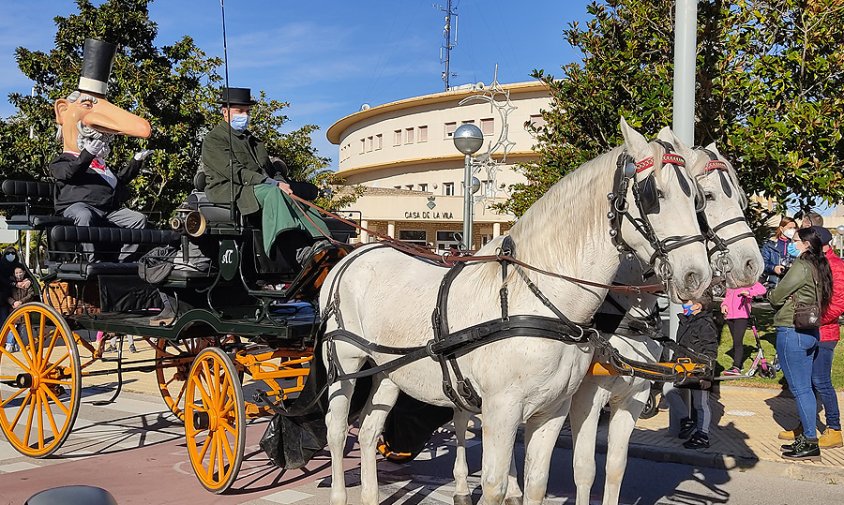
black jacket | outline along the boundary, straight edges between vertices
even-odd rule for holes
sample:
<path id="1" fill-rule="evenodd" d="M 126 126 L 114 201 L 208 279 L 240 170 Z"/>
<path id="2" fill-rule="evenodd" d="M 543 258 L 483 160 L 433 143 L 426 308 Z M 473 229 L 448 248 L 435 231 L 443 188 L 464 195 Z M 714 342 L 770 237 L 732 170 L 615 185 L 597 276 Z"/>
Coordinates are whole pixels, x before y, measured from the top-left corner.
<path id="1" fill-rule="evenodd" d="M 72 204 L 78 202 L 82 202 L 104 211 L 108 212 L 119 209 L 128 196 L 127 184 L 137 176 L 143 166 L 143 162 L 132 158 L 122 170 L 114 172 L 118 182 L 116 187 L 112 188 L 105 179 L 89 167 L 95 156 L 84 150 L 80 155 L 64 152 L 52 161 L 49 166 L 51 173 L 57 184 L 55 198 L 56 211 L 61 212 Z"/>
<path id="2" fill-rule="evenodd" d="M 678 314 L 679 322 L 677 334 L 677 340 L 678 344 L 691 350 L 704 355 L 713 360 L 717 357 L 718 339 L 719 333 L 714 321 L 711 311 L 705 310 L 697 314 L 690 315 Z M 693 356 L 680 356 L 687 357 L 693 358 Z"/>

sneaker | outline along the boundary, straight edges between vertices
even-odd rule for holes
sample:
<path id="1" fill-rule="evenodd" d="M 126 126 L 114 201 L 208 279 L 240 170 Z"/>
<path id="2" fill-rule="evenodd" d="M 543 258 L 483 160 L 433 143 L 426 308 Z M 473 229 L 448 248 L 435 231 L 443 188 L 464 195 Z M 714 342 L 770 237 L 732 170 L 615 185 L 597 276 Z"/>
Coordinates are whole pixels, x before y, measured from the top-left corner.
<path id="1" fill-rule="evenodd" d="M 818 446 L 823 449 L 844 447 L 844 440 L 842 440 L 842 432 L 839 428 L 838 430 L 828 428 L 820 435 Z"/>
<path id="2" fill-rule="evenodd" d="M 105 348 L 103 352 L 114 352 L 116 351 L 116 347 L 114 345 L 110 344 L 108 344 Z"/>
<path id="3" fill-rule="evenodd" d="M 129 347 L 129 351 L 133 353 L 137 353 L 138 352 L 134 344 L 131 344 Z"/>
<path id="4" fill-rule="evenodd" d="M 732 368 L 725 370 L 722 372 L 722 376 L 739 376 L 743 375 L 743 372 L 739 368 L 734 366 Z"/>
<path id="5" fill-rule="evenodd" d="M 700 431 L 696 431 L 693 436 L 682 445 L 688 449 L 695 449 L 710 448 L 710 443 L 708 434 L 704 433 Z"/>
<path id="6" fill-rule="evenodd" d="M 5 345 L 5 350 L 8 352 L 15 352 L 15 344 L 13 343 L 8 343 L 6 344 Z"/>
<path id="7" fill-rule="evenodd" d="M 681 419 L 680 426 L 680 430 L 678 436 L 680 438 L 686 439 L 690 437 L 694 433 L 696 429 L 696 425 L 694 421 L 690 418 L 686 417 L 686 418 Z"/>
<path id="8" fill-rule="evenodd" d="M 807 461 L 805 460 L 817 461 L 821 461 L 820 450 L 817 439 L 812 440 L 801 436 L 794 443 L 791 450 L 783 453 L 782 458 L 797 461 Z"/>
<path id="9" fill-rule="evenodd" d="M 778 439 L 783 440 L 795 440 L 797 436 L 803 433 L 802 424 L 798 424 L 797 427 L 791 430 L 787 430 L 781 431 L 778 435 Z"/>

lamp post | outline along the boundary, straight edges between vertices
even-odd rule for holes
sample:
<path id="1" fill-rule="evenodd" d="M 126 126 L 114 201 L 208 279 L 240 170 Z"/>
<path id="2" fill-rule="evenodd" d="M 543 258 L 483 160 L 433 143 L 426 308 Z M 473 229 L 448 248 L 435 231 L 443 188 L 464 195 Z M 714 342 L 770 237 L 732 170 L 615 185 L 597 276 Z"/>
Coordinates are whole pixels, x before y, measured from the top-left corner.
<path id="1" fill-rule="evenodd" d="M 472 167 L 471 156 L 479 150 L 483 143 L 483 133 L 478 127 L 473 124 L 463 124 L 454 131 L 453 140 L 456 149 L 465 156 L 464 165 L 464 207 L 463 230 L 463 249 L 468 251 L 471 247 L 472 239 L 473 203 L 473 195 L 479 187 L 479 184 L 473 186 Z"/>
<path id="2" fill-rule="evenodd" d="M 839 255 L 840 257 L 844 257 L 844 225 L 839 225 L 836 229 L 838 233 L 839 237 L 838 244 L 839 242 Z"/>

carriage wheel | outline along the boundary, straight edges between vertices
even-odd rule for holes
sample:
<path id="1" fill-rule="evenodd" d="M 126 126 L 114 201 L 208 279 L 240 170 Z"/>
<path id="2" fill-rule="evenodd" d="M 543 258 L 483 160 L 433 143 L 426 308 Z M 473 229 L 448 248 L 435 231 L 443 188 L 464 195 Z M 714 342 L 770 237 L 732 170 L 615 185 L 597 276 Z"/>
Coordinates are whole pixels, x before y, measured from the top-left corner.
<path id="1" fill-rule="evenodd" d="M 53 308 L 41 303 L 28 303 L 14 310 L 8 318 L 0 331 L 3 345 L 0 349 L 0 427 L 9 442 L 18 452 L 31 457 L 42 458 L 53 454 L 65 441 L 78 414 L 81 392 L 81 376 L 80 361 L 76 342 L 66 322 Z M 6 349 L 5 342 L 9 333 L 20 350 L 12 351 Z"/>
<path id="2" fill-rule="evenodd" d="M 168 408 L 180 421 L 184 422 L 184 395 L 192 363 L 199 352 L 204 349 L 215 345 L 215 339 L 211 337 L 202 337 L 184 339 L 180 341 L 175 341 L 161 338 L 155 343 L 156 363 L 156 375 L 160 393 Z"/>
<path id="3" fill-rule="evenodd" d="M 226 491 L 233 484 L 241 465 L 244 455 L 246 418 L 242 388 L 232 360 L 220 348 L 210 347 L 201 351 L 194 361 L 189 373 L 185 394 L 184 412 L 187 447 L 192 467 L 201 484 L 208 490 L 218 494 Z"/>

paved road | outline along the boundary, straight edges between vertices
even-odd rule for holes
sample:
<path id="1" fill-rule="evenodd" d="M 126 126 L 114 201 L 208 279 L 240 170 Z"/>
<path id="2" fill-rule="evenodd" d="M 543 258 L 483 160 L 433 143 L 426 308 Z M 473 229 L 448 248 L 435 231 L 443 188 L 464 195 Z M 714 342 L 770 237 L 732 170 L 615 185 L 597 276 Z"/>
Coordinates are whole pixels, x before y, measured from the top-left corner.
<path id="1" fill-rule="evenodd" d="M 121 505 L 208 504 L 258 505 L 291 504 L 303 505 L 327 503 L 329 464 L 328 455 L 321 455 L 303 470 L 282 473 L 271 466 L 256 445 L 266 425 L 261 421 L 248 428 L 246 458 L 238 480 L 227 496 L 216 496 L 203 491 L 188 465 L 181 426 L 173 422 L 157 397 L 127 393 L 109 407 L 96 407 L 90 404 L 98 391 L 86 391 L 76 428 L 57 457 L 45 460 L 33 460 L 20 456 L 4 441 L 0 442 L 0 505 L 19 505 L 37 491 L 54 486 L 72 484 L 90 484 L 110 489 Z M 624 504 L 767 504 L 844 503 L 844 484 L 793 481 L 787 477 L 787 465 L 764 464 L 749 470 L 724 471 L 633 459 L 630 464 L 622 495 Z M 379 462 L 383 503 L 391 505 L 408 504 L 451 504 L 451 456 L 443 447 L 424 453 L 408 467 Z M 574 504 L 570 451 L 559 449 L 555 452 L 548 504 Z M 351 503 L 358 503 L 356 451 L 350 444 L 346 480 L 350 487 Z M 479 496 L 480 446 L 475 441 L 470 449 L 471 481 Z M 600 487 L 596 485 L 593 502 L 600 503 Z M 438 442 L 446 442 L 450 434 L 441 433 Z"/>

